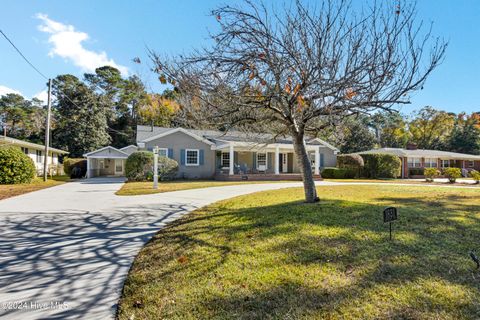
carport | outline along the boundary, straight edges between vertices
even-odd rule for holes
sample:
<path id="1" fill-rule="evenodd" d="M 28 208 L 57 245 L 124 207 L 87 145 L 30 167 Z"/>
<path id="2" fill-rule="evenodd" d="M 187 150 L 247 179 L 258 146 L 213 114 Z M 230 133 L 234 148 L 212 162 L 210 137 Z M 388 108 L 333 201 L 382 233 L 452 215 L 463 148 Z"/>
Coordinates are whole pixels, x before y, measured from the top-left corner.
<path id="1" fill-rule="evenodd" d="M 125 175 L 125 162 L 130 154 L 137 150 L 136 146 L 128 146 L 120 149 L 110 146 L 102 148 L 83 155 L 87 158 L 87 178 L 102 176 L 121 176 Z"/>

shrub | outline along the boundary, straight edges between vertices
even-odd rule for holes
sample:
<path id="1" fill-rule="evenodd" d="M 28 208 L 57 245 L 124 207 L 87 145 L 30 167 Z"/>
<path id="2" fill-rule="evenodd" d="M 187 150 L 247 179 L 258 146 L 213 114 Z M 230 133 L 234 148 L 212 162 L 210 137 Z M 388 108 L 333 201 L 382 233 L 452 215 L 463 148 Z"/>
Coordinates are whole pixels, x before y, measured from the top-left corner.
<path id="1" fill-rule="evenodd" d="M 425 168 L 423 173 L 425 177 L 427 182 L 432 182 L 434 178 L 438 177 L 440 175 L 440 171 L 436 168 Z"/>
<path id="2" fill-rule="evenodd" d="M 147 181 L 147 173 L 152 171 L 153 161 L 153 153 L 148 151 L 138 151 L 131 154 L 127 159 L 125 165 L 125 173 L 128 181 Z"/>
<path id="3" fill-rule="evenodd" d="M 322 178 L 333 179 L 348 179 L 355 178 L 356 174 L 356 170 L 344 168 L 324 168 L 321 173 Z"/>
<path id="4" fill-rule="evenodd" d="M 158 160 L 158 170 L 159 180 L 164 181 L 169 180 L 173 180 L 177 174 L 178 170 L 178 162 L 174 160 L 167 157 L 161 156 L 160 156 Z"/>
<path id="5" fill-rule="evenodd" d="M 386 154 L 361 154 L 364 161 L 364 167 L 363 174 L 368 178 L 397 178 L 401 173 L 401 161 L 399 157 L 394 155 Z"/>
<path id="6" fill-rule="evenodd" d="M 480 172 L 475 170 L 471 170 L 473 171 L 470 171 L 470 175 L 477 184 L 480 182 Z"/>
<path id="7" fill-rule="evenodd" d="M 362 156 L 358 154 L 347 154 L 345 155 L 341 155 L 337 156 L 337 165 L 340 169 L 341 168 L 349 169 L 351 175 L 352 172 L 353 174 L 353 178 L 359 177 L 361 174 L 364 166 L 364 162 Z"/>
<path id="8" fill-rule="evenodd" d="M 87 169 L 87 160 L 83 158 L 64 158 L 63 163 L 64 170 L 65 174 L 71 177 L 72 178 L 80 178 L 85 177 Z"/>
<path id="9" fill-rule="evenodd" d="M 450 167 L 444 169 L 444 174 L 448 179 L 450 183 L 455 183 L 457 178 L 460 178 L 461 176 L 461 170 L 460 168 Z"/>
<path id="10" fill-rule="evenodd" d="M 4 148 L 0 148 L 0 184 L 9 184 L 28 183 L 32 181 L 36 174 L 36 169 L 32 159 L 23 153 L 20 149 L 13 147 L 8 147 Z"/>

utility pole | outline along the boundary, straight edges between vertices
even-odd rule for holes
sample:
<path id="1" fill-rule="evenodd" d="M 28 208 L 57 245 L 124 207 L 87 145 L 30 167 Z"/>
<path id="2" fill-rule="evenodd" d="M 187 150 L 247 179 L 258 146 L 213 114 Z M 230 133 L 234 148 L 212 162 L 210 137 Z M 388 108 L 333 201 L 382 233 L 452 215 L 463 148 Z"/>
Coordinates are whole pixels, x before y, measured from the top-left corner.
<path id="1" fill-rule="evenodd" d="M 43 175 L 43 180 L 47 182 L 48 158 L 49 146 L 50 140 L 49 142 L 50 132 L 50 128 L 51 106 L 51 86 L 52 82 L 50 78 L 48 81 L 48 88 L 47 109 L 46 127 L 45 132 L 45 147 Z"/>

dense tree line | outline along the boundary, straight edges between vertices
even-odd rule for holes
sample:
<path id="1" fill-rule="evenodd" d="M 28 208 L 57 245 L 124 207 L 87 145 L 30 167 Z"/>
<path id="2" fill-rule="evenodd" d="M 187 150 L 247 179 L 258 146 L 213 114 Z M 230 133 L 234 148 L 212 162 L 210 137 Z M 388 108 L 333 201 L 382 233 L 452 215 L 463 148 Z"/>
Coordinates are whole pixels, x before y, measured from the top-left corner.
<path id="1" fill-rule="evenodd" d="M 110 66 L 97 68 L 93 74 L 84 74 L 82 79 L 70 74 L 60 75 L 53 79 L 52 91 L 53 95 L 52 110 L 52 146 L 69 151 L 71 157 L 78 157 L 85 153 L 106 145 L 121 147 L 135 143 L 135 130 L 137 124 L 151 124 L 159 126 L 169 126 L 173 123 L 180 108 L 175 99 L 175 92 L 167 91 L 163 94 L 152 94 L 147 92 L 143 83 L 137 76 L 122 77 L 120 71 Z M 17 94 L 8 94 L 0 97 L 0 125 L 6 127 L 8 136 L 37 143 L 43 143 L 46 112 L 46 105 L 38 99 L 29 100 Z"/>
<path id="2" fill-rule="evenodd" d="M 337 145 L 343 153 L 348 153 L 366 150 L 377 147 L 405 148 L 408 143 L 415 144 L 418 148 L 449 151 L 473 154 L 480 154 L 480 112 L 475 112 L 470 114 L 462 113 L 457 114 L 443 111 L 427 106 L 408 115 L 403 115 L 399 113 L 379 112 L 372 116 L 360 116 L 348 119 L 324 132 L 321 136 Z"/>

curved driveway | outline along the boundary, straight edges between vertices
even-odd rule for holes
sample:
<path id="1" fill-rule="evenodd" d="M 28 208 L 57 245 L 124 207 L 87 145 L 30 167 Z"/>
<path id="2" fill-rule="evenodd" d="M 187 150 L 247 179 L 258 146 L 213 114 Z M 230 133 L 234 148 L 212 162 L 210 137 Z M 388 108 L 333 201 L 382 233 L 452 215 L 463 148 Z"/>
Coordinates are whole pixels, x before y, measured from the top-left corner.
<path id="1" fill-rule="evenodd" d="M 298 183 L 254 184 L 189 190 L 142 196 L 117 196 L 113 193 L 120 188 L 124 180 L 113 178 L 98 178 L 62 185 L 0 201 L 0 319 L 113 319 L 124 281 L 134 257 L 151 236 L 167 223 L 188 212 L 216 201 L 239 195 L 265 190 L 276 189 L 302 185 Z"/>
<path id="2" fill-rule="evenodd" d="M 78 182 L 74 182 L 0 201 L 0 319 L 110 319 L 114 317 L 124 280 L 135 256 L 141 248 L 162 226 L 188 212 L 216 201 L 259 191 L 301 186 L 300 182 L 265 184 L 249 184 L 188 190 L 142 196 L 117 196 L 113 193 L 120 188 L 124 180 L 112 178 L 98 178 Z M 318 182 L 318 185 L 373 184 L 369 183 L 352 183 Z"/>

